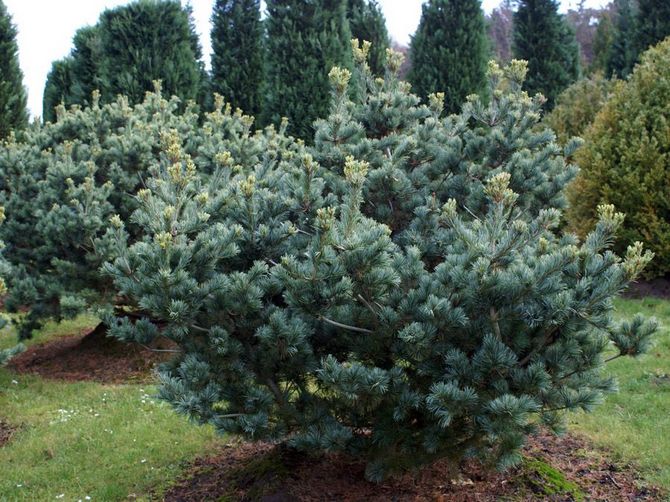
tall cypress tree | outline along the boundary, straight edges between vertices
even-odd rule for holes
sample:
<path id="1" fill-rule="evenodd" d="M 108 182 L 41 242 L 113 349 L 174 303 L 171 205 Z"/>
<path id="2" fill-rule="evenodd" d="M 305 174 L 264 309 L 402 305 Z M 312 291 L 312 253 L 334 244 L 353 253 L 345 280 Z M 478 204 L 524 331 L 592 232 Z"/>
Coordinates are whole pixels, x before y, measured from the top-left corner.
<path id="1" fill-rule="evenodd" d="M 95 26 L 80 29 L 74 37 L 74 47 L 69 57 L 54 63 L 45 87 L 44 110 L 45 120 L 54 120 L 53 107 L 62 102 L 68 106 L 73 104 L 90 105 L 92 90 L 99 89 L 102 103 L 114 101 L 119 93 L 127 96 L 131 105 L 142 101 L 146 92 L 154 89 L 154 81 L 161 81 L 164 94 L 177 96 L 185 100 L 202 101 L 201 86 L 205 74 L 204 67 L 200 60 L 201 52 L 197 36 L 191 19 L 189 7 L 182 7 L 179 0 L 139 0 L 128 5 L 105 11 Z"/>
<path id="2" fill-rule="evenodd" d="M 609 53 L 607 63 L 607 75 L 621 78 L 627 76 L 632 70 L 637 58 L 636 45 L 635 41 L 636 31 L 635 7 L 634 0 L 615 0 L 616 19 L 612 44 Z"/>
<path id="3" fill-rule="evenodd" d="M 467 95 L 481 91 L 485 85 L 486 64 L 489 55 L 485 21 L 479 0 L 429 0 L 423 7 L 421 21 L 411 43 L 410 54 L 412 65 L 409 78 L 415 92 L 424 99 L 433 92 L 445 92 L 445 109 L 451 113 L 458 112 Z"/>
<path id="4" fill-rule="evenodd" d="M 25 89 L 22 82 L 23 78 L 18 59 L 18 48 L 16 40 L 17 31 L 8 12 L 4 3 L 0 0 L 0 139 L 7 137 L 12 130 L 25 127 L 28 121 L 26 105 L 27 99 Z"/>
<path id="5" fill-rule="evenodd" d="M 261 108 L 261 91 L 263 71 L 262 42 L 262 26 L 260 18 L 260 0 L 216 0 L 212 17 L 212 90 L 222 95 L 232 106 L 241 108 L 246 114 L 257 115 Z"/>
<path id="6" fill-rule="evenodd" d="M 43 105 L 42 116 L 45 123 L 50 122 L 55 122 L 56 118 L 56 113 L 55 109 L 59 104 L 63 104 L 67 109 L 73 104 L 71 92 L 73 70 L 72 72 L 73 59 L 71 55 L 64 58 L 53 62 L 47 77 L 43 94 Z"/>
<path id="7" fill-rule="evenodd" d="M 98 70 L 101 86 L 102 99 L 107 102 L 119 94 L 125 94 L 131 103 L 141 102 L 146 92 L 152 89 L 154 81 L 161 80 L 163 92 L 167 95 L 176 95 L 184 99 L 197 99 L 201 74 L 193 41 L 189 13 L 178 0 L 164 0 L 160 1 L 140 0 L 131 4 L 103 12 L 99 21 L 102 52 L 102 60 Z"/>
<path id="8" fill-rule="evenodd" d="M 88 106 L 91 102 L 93 91 L 100 87 L 98 72 L 98 66 L 101 60 L 102 50 L 100 35 L 100 29 L 96 27 L 85 27 L 78 30 L 73 40 L 74 45 L 72 67 L 72 80 L 70 89 L 72 102 Z"/>
<path id="9" fill-rule="evenodd" d="M 670 35 L 670 2 L 667 0 L 638 0 L 638 7 L 636 27 L 636 35 L 635 39 L 637 56 L 652 46 L 656 45 Z"/>
<path id="10" fill-rule="evenodd" d="M 525 88 L 532 94 L 540 92 L 547 98 L 547 106 L 551 108 L 561 91 L 577 79 L 580 73 L 579 60 L 579 50 L 574 33 L 565 20 L 558 12 L 558 4 L 556 0 L 521 0 L 514 16 L 514 29 L 513 40 L 515 58 L 528 61 L 528 75 Z"/>
<path id="11" fill-rule="evenodd" d="M 100 40 L 100 29 L 96 26 L 82 28 L 77 31 L 73 39 L 73 48 L 70 55 L 63 59 L 54 62 L 46 81 L 43 98 L 43 117 L 45 122 L 56 120 L 55 107 L 61 103 L 68 107 L 74 104 L 83 105 L 90 105 L 93 91 L 101 87 L 98 75 L 98 67 L 102 59 L 102 50 Z"/>
<path id="12" fill-rule="evenodd" d="M 386 54 L 386 50 L 389 46 L 389 37 L 384 16 L 379 5 L 376 0 L 348 0 L 348 18 L 352 35 L 355 38 L 361 41 L 368 41 L 372 44 L 368 56 L 368 62 L 373 73 L 377 75 L 383 74 Z"/>
<path id="13" fill-rule="evenodd" d="M 317 118 L 325 116 L 328 111 L 330 98 L 330 87 L 328 75 L 333 66 L 351 67 L 350 39 L 351 33 L 346 16 L 347 0 L 267 0 L 267 98 L 264 110 L 265 123 L 278 123 L 283 116 L 289 119 L 288 131 L 301 138 L 313 138 L 313 123 Z"/>

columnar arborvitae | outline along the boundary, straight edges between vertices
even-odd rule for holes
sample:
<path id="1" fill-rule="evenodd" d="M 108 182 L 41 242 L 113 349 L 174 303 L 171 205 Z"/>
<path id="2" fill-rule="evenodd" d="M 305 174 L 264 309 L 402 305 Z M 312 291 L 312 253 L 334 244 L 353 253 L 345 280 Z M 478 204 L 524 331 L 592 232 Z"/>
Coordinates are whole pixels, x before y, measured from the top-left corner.
<path id="1" fill-rule="evenodd" d="M 83 28 L 75 34 L 73 51 L 66 60 L 54 63 L 45 88 L 44 115 L 46 120 L 54 118 L 53 109 L 62 101 L 53 101 L 61 98 L 65 105 L 77 104 L 85 106 L 91 103 L 92 90 L 100 90 L 100 101 L 104 103 L 113 102 L 120 93 L 127 97 L 131 104 L 141 103 L 145 93 L 154 89 L 154 81 L 161 80 L 164 94 L 177 96 L 184 100 L 199 100 L 204 67 L 200 61 L 200 50 L 197 37 L 191 23 L 189 7 L 182 7 L 179 0 L 138 0 L 130 4 L 103 12 L 96 26 Z"/>
<path id="2" fill-rule="evenodd" d="M 670 2 L 666 0 L 637 0 L 638 7 L 636 19 L 636 35 L 634 40 L 637 54 L 640 54 L 663 40 L 670 35 Z"/>
<path id="3" fill-rule="evenodd" d="M 305 452 L 340 451 L 363 457 L 371 480 L 446 457 L 456 465 L 467 455 L 504 469 L 519 462 L 524 438 L 542 423 L 559 430 L 565 410 L 590 410 L 615 383 L 601 372 L 604 352 L 613 345 L 616 357 L 641 353 L 656 327 L 639 317 L 619 325 L 612 320 L 612 297 L 638 274 L 651 257 L 636 243 L 621 260 L 609 248 L 623 217 L 610 206 L 600 207 L 597 227 L 583 242 L 561 230 L 562 192 L 577 170 L 564 161 L 576 144 L 564 150 L 554 143 L 554 134 L 538 125 L 543 101 L 522 91 L 526 63 L 514 61 L 505 69 L 490 65 L 488 99 L 471 97 L 457 116 L 443 117 L 443 95 L 433 94 L 425 106 L 396 75 L 402 59 L 390 51 L 384 78 L 372 76 L 365 59 L 370 46 L 354 44 L 357 77 L 342 67 L 330 71 L 333 101 L 329 116 L 318 122 L 314 147 L 307 151 L 301 142 L 275 141 L 259 159 L 245 159 L 225 150 L 211 150 L 223 160 L 214 177 L 199 173 L 188 142 L 176 134 L 167 134 L 163 154 L 138 198 L 138 209 L 126 224 L 117 217 L 111 230 L 118 256 L 104 267 L 128 305 L 118 318 L 109 317 L 113 337 L 147 343 L 158 337 L 169 337 L 179 349 L 173 360 L 161 368 L 159 394 L 178 411 L 225 434 L 240 434 L 254 440 L 283 440 Z M 138 226 L 143 238 L 128 242 L 129 227 Z M 366 93 L 350 91 L 350 84 L 365 87 Z"/>
<path id="4" fill-rule="evenodd" d="M 240 108 L 246 113 L 255 115 L 260 111 L 262 102 L 263 66 L 263 32 L 260 17 L 260 0 L 217 0 L 213 9 L 211 38 L 212 42 L 211 79 L 212 91 L 220 94 L 234 107 Z"/>
<path id="5" fill-rule="evenodd" d="M 561 91 L 577 79 L 580 73 L 579 50 L 574 33 L 565 20 L 558 12 L 558 4 L 556 0 L 521 0 L 514 18 L 513 52 L 516 58 L 528 61 L 528 77 L 525 84 L 530 94 L 541 93 L 547 98 L 547 107 L 551 108 Z"/>
<path id="6" fill-rule="evenodd" d="M 412 40 L 410 49 L 411 69 L 408 78 L 415 92 L 424 99 L 431 93 L 442 91 L 445 95 L 445 109 L 451 113 L 458 112 L 467 95 L 481 91 L 485 86 L 485 72 L 489 53 L 485 23 L 480 0 L 430 0 L 423 5 L 420 24 Z"/>
<path id="7" fill-rule="evenodd" d="M 267 33 L 267 98 L 263 109 L 264 123 L 279 123 L 283 116 L 289 119 L 289 131 L 301 138 L 311 138 L 313 134 L 313 122 L 327 113 L 329 100 L 328 71 L 335 65 L 350 66 L 350 30 L 346 15 L 347 0 L 268 0 L 266 25 Z"/>
<path id="8" fill-rule="evenodd" d="M 621 78 L 626 77 L 632 70 L 637 59 L 637 51 L 635 39 L 636 35 L 636 17 L 635 12 L 636 4 L 634 0 L 615 0 L 614 4 L 616 13 L 615 18 L 613 40 L 608 57 L 606 74 L 609 76 L 615 76 Z"/>
<path id="9" fill-rule="evenodd" d="M 372 44 L 371 47 L 369 61 L 370 66 L 374 73 L 378 74 L 382 72 L 384 67 L 386 52 L 390 42 L 385 19 L 377 0 L 348 0 L 348 9 L 347 16 L 349 21 L 352 37 L 361 41 L 368 41 Z"/>
<path id="10" fill-rule="evenodd" d="M 16 40 L 17 32 L 10 15 L 2 0 L 0 0 L 0 140 L 7 137 L 13 130 L 20 129 L 27 125 L 28 117 L 26 105 L 27 99 L 26 93 L 23 83 L 23 75 L 19 65 L 18 54 L 18 48 Z"/>

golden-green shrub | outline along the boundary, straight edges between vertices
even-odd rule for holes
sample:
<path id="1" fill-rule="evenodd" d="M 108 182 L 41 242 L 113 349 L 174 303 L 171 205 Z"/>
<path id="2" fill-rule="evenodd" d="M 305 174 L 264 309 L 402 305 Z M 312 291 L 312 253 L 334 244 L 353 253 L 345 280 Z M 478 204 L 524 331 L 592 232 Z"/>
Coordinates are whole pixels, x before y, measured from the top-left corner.
<path id="1" fill-rule="evenodd" d="M 656 257 L 648 272 L 656 277 L 670 272 L 670 38 L 645 53 L 629 79 L 615 84 L 611 96 L 585 135 L 585 144 L 577 153 L 576 159 L 581 171 L 569 195 L 571 207 L 567 214 L 571 227 L 583 236 L 597 220 L 597 204 L 611 203 L 627 215 L 619 244 L 621 248 L 635 241 L 642 241 L 655 252 Z"/>
<path id="2" fill-rule="evenodd" d="M 565 144 L 573 137 L 582 137 L 606 102 L 614 86 L 614 82 L 605 78 L 601 72 L 586 78 L 582 79 L 574 83 L 560 94 L 555 108 L 545 118 L 545 123 L 554 130 L 560 144 Z"/>

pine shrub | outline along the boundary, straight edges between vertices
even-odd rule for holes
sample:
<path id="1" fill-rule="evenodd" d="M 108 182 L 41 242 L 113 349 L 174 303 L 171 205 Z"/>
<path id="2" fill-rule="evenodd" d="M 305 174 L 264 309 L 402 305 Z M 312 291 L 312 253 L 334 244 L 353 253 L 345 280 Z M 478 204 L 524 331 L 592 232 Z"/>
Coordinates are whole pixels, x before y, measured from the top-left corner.
<path id="1" fill-rule="evenodd" d="M 127 309 L 125 315 L 109 317 L 110 333 L 120 339 L 147 342 L 162 335 L 176 342 L 180 353 L 161 369 L 160 395 L 176 409 L 200 423 L 255 440 L 285 441 L 297 448 L 314 452 L 342 451 L 366 458 L 368 479 L 377 480 L 400 469 L 416 467 L 440 458 L 478 457 L 503 469 L 518 462 L 524 438 L 542 423 L 559 430 L 564 410 L 590 410 L 615 382 L 601 374 L 604 350 L 613 342 L 619 356 L 640 354 L 656 326 L 640 318 L 621 324 L 612 323 L 612 300 L 651 258 L 635 243 L 621 260 L 608 248 L 624 216 L 603 205 L 596 228 L 582 241 L 559 230 L 564 188 L 576 172 L 563 158 L 575 145 L 560 149 L 551 132 L 538 126 L 542 102 L 521 90 L 527 67 L 517 60 L 503 71 L 493 63 L 489 68 L 490 101 L 471 96 L 459 115 L 443 117 L 443 95 L 433 95 L 425 107 L 396 76 L 403 58 L 389 51 L 385 77 L 373 77 L 366 62 L 369 44 L 353 44 L 357 76 L 342 67 L 331 70 L 332 100 L 329 117 L 319 121 L 313 149 L 286 139 L 270 142 L 260 157 L 247 160 L 229 149 L 216 152 L 227 160 L 211 174 L 201 173 L 184 137 L 170 132 L 160 161 L 137 196 L 138 209 L 129 220 L 111 219 L 117 258 L 104 265 Z M 133 224 L 145 233 L 140 239 L 129 236 Z M 350 92 L 349 85 L 364 85 L 364 92 Z"/>
<path id="2" fill-rule="evenodd" d="M 99 274 L 99 266 L 114 251 L 105 235 L 111 216 L 117 214 L 125 221 L 138 206 L 134 194 L 142 188 L 152 166 L 158 164 L 164 130 L 175 130 L 186 143 L 201 172 L 214 172 L 216 163 L 226 161 L 216 156 L 222 143 L 239 158 L 252 159 L 261 153 L 267 132 L 255 136 L 252 128 L 253 118 L 234 112 L 219 99 L 216 110 L 205 117 L 203 125 L 198 127 L 200 119 L 195 106 L 183 107 L 178 98 L 165 99 L 158 93 L 148 93 L 143 103 L 131 107 L 124 96 L 111 104 L 99 105 L 95 92 L 92 107 L 67 110 L 62 106 L 57 108 L 57 122 L 29 128 L 19 141 L 9 142 L 0 149 L 0 202 L 5 206 L 8 219 L 0 228 L 0 236 L 6 243 L 5 256 L 14 269 L 7 277 L 10 291 L 4 305 L 11 311 L 28 312 L 18 317 L 20 337 L 25 339 L 47 318 L 58 320 L 76 315 L 85 309 L 109 300 L 113 292 L 110 282 Z M 132 237 L 139 232 L 131 223 L 129 230 Z"/>
<path id="3" fill-rule="evenodd" d="M 3 297 L 7 294 L 7 289 L 4 277 L 11 274 L 11 268 L 2 255 L 0 255 L 0 296 Z M 0 367 L 4 365 L 12 357 L 23 350 L 23 345 L 18 345 L 12 348 L 0 350 Z M 0 329 L 4 328 L 7 324 L 7 320 L 4 315 L 0 315 Z M 0 225 L 5 219 L 4 208 L 0 206 Z M 5 246 L 0 240 L 0 250 Z"/>
<path id="4" fill-rule="evenodd" d="M 610 98 L 598 115 L 585 137 L 585 145 L 577 153 L 576 159 L 582 171 L 570 192 L 571 206 L 568 216 L 573 229 L 584 236 L 597 222 L 597 205 L 611 203 L 627 215 L 620 233 L 619 250 L 638 240 L 644 242 L 657 256 L 648 272 L 651 276 L 661 276 L 670 272 L 670 187 L 667 182 L 670 165 L 670 107 L 668 99 L 670 92 L 670 39 L 645 53 L 628 80 L 619 82 L 615 85 Z"/>

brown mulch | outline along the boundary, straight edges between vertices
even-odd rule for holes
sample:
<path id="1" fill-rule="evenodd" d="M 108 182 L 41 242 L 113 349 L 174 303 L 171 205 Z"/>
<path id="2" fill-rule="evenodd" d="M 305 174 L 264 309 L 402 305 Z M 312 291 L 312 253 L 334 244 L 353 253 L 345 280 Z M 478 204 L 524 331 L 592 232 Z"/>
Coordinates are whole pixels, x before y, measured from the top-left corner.
<path id="1" fill-rule="evenodd" d="M 663 277 L 647 280 L 642 280 L 631 283 L 628 288 L 624 293 L 623 296 L 627 298 L 642 299 L 648 297 L 654 297 L 664 299 L 670 299 L 670 279 Z"/>
<path id="2" fill-rule="evenodd" d="M 0 420 L 0 447 L 2 447 L 10 441 L 16 430 L 16 428 L 8 424 L 1 419 Z"/>
<path id="3" fill-rule="evenodd" d="M 188 502 L 222 500 L 277 502 L 302 501 L 422 501 L 457 502 L 511 500 L 517 501 L 540 500 L 563 501 L 581 500 L 614 502 L 621 501 L 645 501 L 662 500 L 659 490 L 642 486 L 633 466 L 608 463 L 602 451 L 594 450 L 585 439 L 574 436 L 557 437 L 548 433 L 542 433 L 530 440 L 524 452 L 528 460 L 523 467 L 513 469 L 505 475 L 486 471 L 474 462 L 466 463 L 460 474 L 455 474 L 445 462 L 439 462 L 413 474 L 406 474 L 375 485 L 364 480 L 364 464 L 341 455 L 329 455 L 319 458 L 309 458 L 278 446 L 244 443 L 226 445 L 214 455 L 196 460 L 187 471 L 185 477 L 176 483 L 165 496 L 164 500 L 170 502 Z M 578 491 L 556 493 L 533 465 L 549 464 L 578 486 Z"/>
<path id="4" fill-rule="evenodd" d="M 105 383 L 122 383 L 130 381 L 145 381 L 150 379 L 151 371 L 157 364 L 170 358 L 170 352 L 157 352 L 151 349 L 171 349 L 165 345 L 146 348 L 137 344 L 124 343 L 106 336 L 106 328 L 101 325 L 95 329 L 72 336 L 67 336 L 31 347 L 11 360 L 7 367 L 18 373 L 38 374 L 44 378 L 71 381 L 95 381 Z"/>

